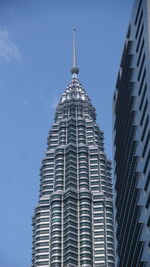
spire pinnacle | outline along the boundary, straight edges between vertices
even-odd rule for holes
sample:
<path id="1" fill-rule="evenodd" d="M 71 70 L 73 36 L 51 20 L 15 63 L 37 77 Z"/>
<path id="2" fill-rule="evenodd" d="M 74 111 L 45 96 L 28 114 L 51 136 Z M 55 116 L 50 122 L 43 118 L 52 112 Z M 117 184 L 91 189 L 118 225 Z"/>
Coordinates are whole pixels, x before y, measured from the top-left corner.
<path id="1" fill-rule="evenodd" d="M 78 74 L 79 73 L 79 69 L 76 65 L 76 30 L 74 27 L 73 32 L 73 65 L 71 69 L 71 73 L 74 74 Z"/>

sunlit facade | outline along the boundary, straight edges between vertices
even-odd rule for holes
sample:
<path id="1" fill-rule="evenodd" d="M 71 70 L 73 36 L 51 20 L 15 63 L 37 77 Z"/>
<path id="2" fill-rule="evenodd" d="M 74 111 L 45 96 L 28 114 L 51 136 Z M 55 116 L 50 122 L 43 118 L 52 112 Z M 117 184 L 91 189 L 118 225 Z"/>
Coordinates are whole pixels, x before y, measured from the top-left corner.
<path id="1" fill-rule="evenodd" d="M 99 128 L 96 122 L 96 113 L 91 101 L 82 86 L 78 78 L 78 67 L 72 67 L 72 78 L 64 93 L 61 98 L 56 110 L 54 122 L 48 136 L 48 145 L 45 157 L 42 163 L 40 174 L 41 178 L 40 183 L 40 193 L 38 205 L 35 208 L 35 212 L 33 218 L 33 249 L 32 266 L 55 267 L 75 267 L 79 266 L 86 267 L 115 267 L 114 242 L 113 205 L 112 183 L 111 174 L 111 163 L 108 159 L 104 151 L 104 140 L 103 133 Z"/>

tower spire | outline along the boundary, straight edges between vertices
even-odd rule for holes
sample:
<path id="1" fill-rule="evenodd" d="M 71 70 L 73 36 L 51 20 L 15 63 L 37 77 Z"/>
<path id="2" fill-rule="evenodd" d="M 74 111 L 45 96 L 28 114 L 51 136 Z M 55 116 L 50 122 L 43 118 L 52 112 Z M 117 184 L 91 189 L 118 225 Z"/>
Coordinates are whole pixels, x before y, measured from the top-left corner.
<path id="1" fill-rule="evenodd" d="M 77 66 L 76 65 L 76 30 L 74 27 L 73 32 L 73 67 Z"/>
<path id="2" fill-rule="evenodd" d="M 74 74 L 78 74 L 79 73 L 79 69 L 76 65 L 76 30 L 74 27 L 73 32 L 73 65 L 71 69 L 71 73 Z"/>

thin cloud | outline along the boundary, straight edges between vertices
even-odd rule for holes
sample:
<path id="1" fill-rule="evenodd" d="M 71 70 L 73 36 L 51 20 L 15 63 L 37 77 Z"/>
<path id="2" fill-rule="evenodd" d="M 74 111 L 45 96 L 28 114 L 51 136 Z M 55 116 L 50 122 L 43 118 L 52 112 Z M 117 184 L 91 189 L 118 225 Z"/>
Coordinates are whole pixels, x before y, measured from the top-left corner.
<path id="1" fill-rule="evenodd" d="M 20 58 L 20 54 L 19 49 L 15 43 L 10 39 L 10 34 L 6 28 L 2 29 L 0 27 L 0 61 L 3 62 L 1 61 L 10 62 L 12 60 L 18 60 Z"/>

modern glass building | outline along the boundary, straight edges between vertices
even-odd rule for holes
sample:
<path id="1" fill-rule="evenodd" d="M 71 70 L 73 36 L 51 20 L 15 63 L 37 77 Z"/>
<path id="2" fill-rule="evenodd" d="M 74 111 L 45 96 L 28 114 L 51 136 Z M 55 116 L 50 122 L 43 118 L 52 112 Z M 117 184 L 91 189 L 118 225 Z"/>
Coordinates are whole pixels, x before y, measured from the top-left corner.
<path id="1" fill-rule="evenodd" d="M 114 98 L 114 158 L 116 201 L 117 212 L 116 215 L 117 226 L 118 254 L 118 267 L 135 267 L 150 266 L 150 0 L 136 0 L 133 9 L 126 38 L 118 76 Z"/>
<path id="2" fill-rule="evenodd" d="M 55 267 L 75 267 L 79 266 L 84 267 L 115 267 L 114 242 L 113 205 L 112 183 L 111 174 L 111 163 L 108 159 L 104 151 L 104 140 L 103 133 L 99 128 L 96 122 L 96 113 L 90 99 L 86 93 L 78 78 L 79 69 L 75 65 L 75 45 L 74 47 L 74 63 L 71 70 L 72 74 L 71 80 L 61 98 L 56 110 L 54 122 L 48 136 L 48 145 L 45 157 L 42 163 L 40 174 L 41 178 L 40 183 L 40 193 L 38 205 L 35 208 L 33 219 L 33 247 L 32 266 Z"/>

